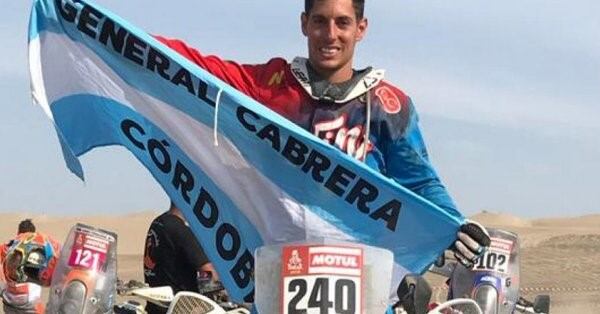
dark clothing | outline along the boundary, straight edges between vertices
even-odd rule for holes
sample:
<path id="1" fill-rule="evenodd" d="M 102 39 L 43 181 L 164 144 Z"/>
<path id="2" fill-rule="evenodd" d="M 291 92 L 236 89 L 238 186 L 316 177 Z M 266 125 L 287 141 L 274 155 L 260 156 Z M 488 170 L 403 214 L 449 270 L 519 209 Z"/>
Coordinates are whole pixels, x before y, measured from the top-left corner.
<path id="1" fill-rule="evenodd" d="M 145 245 L 144 262 L 144 279 L 151 287 L 164 286 L 172 286 L 174 293 L 185 291 L 198 292 L 197 273 L 201 266 L 209 262 L 202 248 L 198 243 L 188 226 L 178 217 L 167 212 L 154 219 L 148 231 Z M 149 303 L 146 308 L 149 314 L 160 313 L 166 313 L 166 309 L 162 309 Z"/>

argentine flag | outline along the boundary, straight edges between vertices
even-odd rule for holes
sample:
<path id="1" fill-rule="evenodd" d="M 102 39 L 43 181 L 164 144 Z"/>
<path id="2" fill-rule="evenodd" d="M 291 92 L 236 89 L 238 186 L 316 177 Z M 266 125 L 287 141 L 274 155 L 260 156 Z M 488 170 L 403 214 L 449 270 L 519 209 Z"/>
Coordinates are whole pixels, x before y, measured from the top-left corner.
<path id="1" fill-rule="evenodd" d="M 120 145 L 128 149 L 149 171 L 183 213 L 230 294 L 235 301 L 251 300 L 254 288 L 252 276 L 255 249 L 264 245 L 323 238 L 357 242 L 388 249 L 395 255 L 395 285 L 405 272 L 423 272 L 454 239 L 461 221 L 326 143 L 224 83 L 168 48 L 143 31 L 90 1 L 56 0 L 35 0 L 31 14 L 29 37 L 29 59 L 33 99 L 45 112 L 55 126 L 67 167 L 83 180 L 84 173 L 78 158 L 96 147 Z M 376 197 L 365 199 L 365 190 L 376 191 Z M 316 160 L 329 166 L 315 171 Z"/>

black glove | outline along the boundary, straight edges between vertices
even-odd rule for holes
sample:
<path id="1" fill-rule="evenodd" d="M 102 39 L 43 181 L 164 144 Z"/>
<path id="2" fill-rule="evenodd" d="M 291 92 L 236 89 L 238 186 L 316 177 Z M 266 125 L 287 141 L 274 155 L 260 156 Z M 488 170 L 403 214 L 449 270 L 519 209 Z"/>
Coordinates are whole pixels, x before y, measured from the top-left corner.
<path id="1" fill-rule="evenodd" d="M 480 224 L 476 222 L 467 220 L 466 223 L 461 226 L 459 231 L 457 234 L 457 239 L 451 249 L 454 253 L 454 255 L 461 264 L 468 268 L 472 268 L 479 257 L 483 255 L 490 245 L 491 240 L 485 228 Z"/>

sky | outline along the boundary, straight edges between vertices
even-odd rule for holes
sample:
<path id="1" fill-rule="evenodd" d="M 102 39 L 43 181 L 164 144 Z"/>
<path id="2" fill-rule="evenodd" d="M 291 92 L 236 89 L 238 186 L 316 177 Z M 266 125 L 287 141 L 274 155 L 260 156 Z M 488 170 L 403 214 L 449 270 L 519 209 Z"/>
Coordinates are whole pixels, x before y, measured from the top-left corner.
<path id="1" fill-rule="evenodd" d="M 410 95 L 420 115 L 420 123 L 432 161 L 461 211 L 468 215 L 484 210 L 517 215 L 529 218 L 571 216 L 600 213 L 600 138 L 600 36 L 600 2 L 593 0 L 556 1 L 552 0 L 505 1 L 445 0 L 369 0 L 366 6 L 369 27 L 367 37 L 357 47 L 355 67 L 371 66 L 386 69 L 386 78 Z M 166 209 L 169 202 L 165 194 L 147 171 L 124 148 L 112 147 L 97 149 L 81 157 L 87 181 L 83 182 L 66 169 L 52 123 L 30 99 L 27 61 L 27 27 L 31 1 L 3 1 L 0 19 L 0 212 L 23 212 L 54 215 L 113 214 Z M 156 2 L 137 0 L 97 0 L 96 2 L 150 33 L 180 38 L 204 52 L 245 63 L 261 63 L 276 55 L 290 59 L 306 53 L 306 42 L 299 29 L 299 18 L 304 2 L 297 0 L 243 0 L 209 1 L 176 0 Z"/>

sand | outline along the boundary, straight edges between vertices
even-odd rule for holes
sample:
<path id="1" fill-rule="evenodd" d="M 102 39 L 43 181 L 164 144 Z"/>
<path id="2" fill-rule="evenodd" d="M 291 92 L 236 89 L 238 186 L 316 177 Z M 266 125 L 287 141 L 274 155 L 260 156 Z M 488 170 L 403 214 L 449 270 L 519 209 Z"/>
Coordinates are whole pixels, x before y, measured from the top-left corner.
<path id="1" fill-rule="evenodd" d="M 66 237 L 71 227 L 77 223 L 82 223 L 114 232 L 118 234 L 118 255 L 143 255 L 144 243 L 147 230 L 150 223 L 159 212 L 146 211 L 137 213 L 119 216 L 100 216 L 62 217 L 42 215 L 33 215 L 24 213 L 14 214 L 0 214 L 0 236 L 7 239 L 16 233 L 19 221 L 26 218 L 32 218 L 38 230 L 47 234 L 62 242 Z"/>
<path id="2" fill-rule="evenodd" d="M 521 272 L 521 286 L 524 296 L 531 299 L 537 294 L 549 294 L 551 298 L 551 313 L 600 313 L 600 215 L 590 215 L 581 217 L 529 220 L 505 214 L 485 212 L 470 217 L 488 226 L 502 228 L 517 233 L 521 240 L 522 265 Z M 24 218 L 32 218 L 39 229 L 62 241 L 75 222 L 81 222 L 116 232 L 119 236 L 119 277 L 125 279 L 142 279 L 142 257 L 144 240 L 148 224 L 158 213 L 150 211 L 122 216 L 55 217 L 23 214 L 0 214 L 0 236 L 7 239 L 15 233 L 18 221 Z M 446 292 L 441 288 L 443 279 L 435 275 L 426 276 L 436 288 L 435 296 L 442 297 Z"/>

